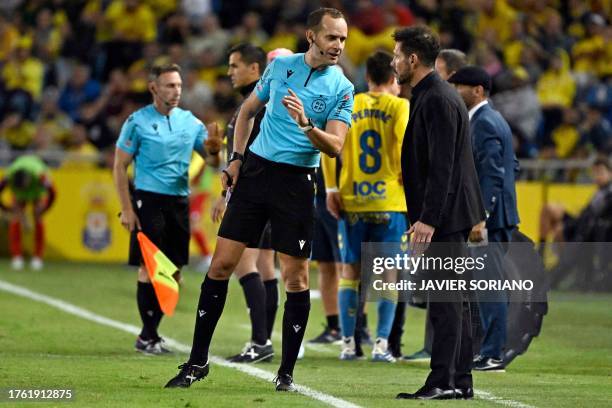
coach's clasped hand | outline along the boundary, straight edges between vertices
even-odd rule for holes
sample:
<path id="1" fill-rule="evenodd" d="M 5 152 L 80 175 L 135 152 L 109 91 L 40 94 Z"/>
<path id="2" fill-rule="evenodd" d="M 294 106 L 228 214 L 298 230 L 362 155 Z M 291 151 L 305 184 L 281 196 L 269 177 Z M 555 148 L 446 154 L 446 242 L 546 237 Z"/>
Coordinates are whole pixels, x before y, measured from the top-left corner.
<path id="1" fill-rule="evenodd" d="M 407 232 L 407 236 L 408 235 L 412 234 L 411 245 L 411 251 L 413 252 L 413 256 L 417 256 L 423 254 L 427 249 L 435 231 L 435 227 L 426 224 L 418 221 L 411 226 Z"/>

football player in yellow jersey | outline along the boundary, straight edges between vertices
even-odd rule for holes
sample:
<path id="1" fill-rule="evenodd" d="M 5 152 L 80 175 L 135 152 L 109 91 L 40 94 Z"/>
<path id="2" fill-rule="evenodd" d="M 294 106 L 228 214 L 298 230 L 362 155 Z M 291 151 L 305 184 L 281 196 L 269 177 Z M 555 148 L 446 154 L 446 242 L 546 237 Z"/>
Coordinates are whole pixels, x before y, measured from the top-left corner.
<path id="1" fill-rule="evenodd" d="M 337 179 L 335 160 L 322 158 L 326 185 L 328 210 L 339 219 L 339 241 L 343 266 L 338 295 L 341 328 L 343 339 L 340 360 L 356 360 L 354 333 L 358 303 L 358 289 L 360 278 L 361 242 L 400 242 L 407 228 L 405 215 L 406 207 L 402 182 L 400 161 L 401 147 L 409 113 L 409 102 L 396 96 L 401 92 L 390 65 L 393 56 L 384 52 L 375 52 L 366 62 L 366 74 L 369 92 L 356 95 L 351 125 L 341 156 L 342 168 Z M 397 293 L 384 293 L 378 302 L 378 320 L 377 337 L 372 353 L 372 361 L 396 362 L 388 348 L 388 340 L 394 317 Z"/>

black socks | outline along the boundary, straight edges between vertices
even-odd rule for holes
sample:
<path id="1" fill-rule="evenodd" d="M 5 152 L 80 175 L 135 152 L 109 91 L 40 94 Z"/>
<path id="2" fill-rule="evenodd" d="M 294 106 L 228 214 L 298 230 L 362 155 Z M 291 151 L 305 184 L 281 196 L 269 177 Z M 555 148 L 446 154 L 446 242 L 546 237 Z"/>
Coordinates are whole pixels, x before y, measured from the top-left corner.
<path id="1" fill-rule="evenodd" d="M 309 314 L 310 306 L 310 290 L 299 292 L 287 293 L 287 298 L 283 318 L 282 353 L 282 360 L 278 373 L 293 375 L 293 371 L 304 335 Z"/>
<path id="2" fill-rule="evenodd" d="M 143 323 L 143 327 L 139 337 L 144 340 L 157 340 L 159 337 L 157 330 L 163 314 L 159 305 L 152 283 L 148 282 L 147 283 L 138 281 L 137 284 L 137 299 L 138 309 Z"/>
<path id="3" fill-rule="evenodd" d="M 201 291 L 197 310 L 192 349 L 189 361 L 190 364 L 203 365 L 208 361 L 208 353 L 211 340 L 217 323 L 222 313 L 224 306 L 227 294 L 229 280 L 215 280 L 208 277 L 208 274 L 201 286 Z"/>
<path id="4" fill-rule="evenodd" d="M 268 338 L 266 319 L 266 292 L 259 273 L 255 272 L 251 272 L 243 277 L 239 280 L 244 292 L 247 305 L 249 312 L 251 323 L 251 337 L 252 342 L 258 345 L 265 345 Z"/>
<path id="5" fill-rule="evenodd" d="M 263 282 L 265 289 L 266 295 L 265 310 L 266 314 L 267 336 L 268 339 L 271 339 L 272 335 L 273 328 L 278 307 L 279 298 L 278 285 L 278 279 L 271 279 Z"/>

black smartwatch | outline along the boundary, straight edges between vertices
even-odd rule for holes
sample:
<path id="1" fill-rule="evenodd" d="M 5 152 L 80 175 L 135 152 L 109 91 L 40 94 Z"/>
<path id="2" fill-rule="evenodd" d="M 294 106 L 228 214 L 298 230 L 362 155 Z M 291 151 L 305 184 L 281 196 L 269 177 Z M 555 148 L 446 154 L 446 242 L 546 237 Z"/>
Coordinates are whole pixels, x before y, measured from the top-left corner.
<path id="1" fill-rule="evenodd" d="M 234 151 L 232 153 L 228 162 L 228 164 L 232 162 L 237 160 L 241 161 L 242 165 L 244 162 L 244 155 Z"/>

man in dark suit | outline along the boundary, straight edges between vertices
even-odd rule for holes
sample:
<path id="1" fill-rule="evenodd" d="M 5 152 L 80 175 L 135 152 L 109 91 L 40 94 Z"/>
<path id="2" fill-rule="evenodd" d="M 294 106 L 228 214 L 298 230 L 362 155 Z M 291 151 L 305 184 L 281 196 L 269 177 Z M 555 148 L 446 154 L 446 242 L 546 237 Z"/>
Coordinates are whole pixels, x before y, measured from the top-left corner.
<path id="1" fill-rule="evenodd" d="M 433 67 L 440 48 L 438 39 L 426 27 L 412 27 L 398 30 L 393 34 L 396 42 L 392 64 L 399 84 L 408 84 L 412 87 L 411 112 L 402 147 L 401 165 L 409 219 L 411 223 L 412 242 L 417 246 L 427 247 L 431 242 L 447 245 L 432 245 L 426 256 L 466 256 L 465 242 L 472 227 L 486 218 L 472 153 L 467 109 L 456 91 L 433 71 Z M 399 393 L 396 398 L 419 399 L 469 398 L 473 397 L 471 366 L 472 360 L 469 306 L 460 291 L 446 291 L 444 299 L 430 300 L 430 313 L 434 331 L 430 373 L 424 386 L 415 393 Z M 456 279 L 457 275 L 452 270 L 446 274 L 436 271 L 435 278 Z"/>
<path id="2" fill-rule="evenodd" d="M 469 110 L 470 128 L 475 162 L 488 219 L 473 228 L 470 235 L 470 241 L 479 241 L 488 240 L 488 245 L 474 249 L 473 256 L 487 255 L 487 267 L 474 278 L 489 279 L 504 279 L 503 259 L 513 232 L 519 222 L 515 185 L 515 172 L 518 168 L 512 142 L 512 134 L 509 126 L 499 112 L 492 108 L 487 99 L 491 86 L 491 78 L 485 70 L 476 66 L 467 66 L 458 70 L 448 81 L 455 85 Z M 503 355 L 506 339 L 507 315 L 508 310 L 507 295 L 501 292 L 477 292 L 483 335 L 479 356 L 475 359 L 473 369 L 481 371 L 504 371 Z"/>

